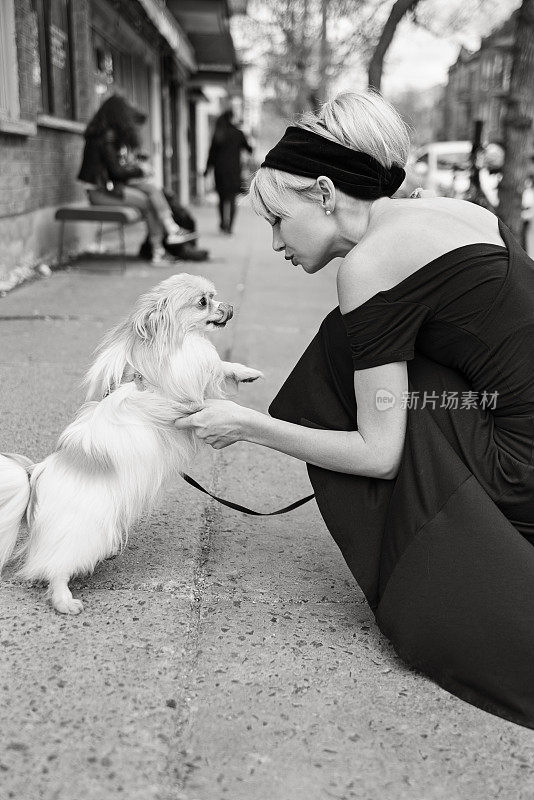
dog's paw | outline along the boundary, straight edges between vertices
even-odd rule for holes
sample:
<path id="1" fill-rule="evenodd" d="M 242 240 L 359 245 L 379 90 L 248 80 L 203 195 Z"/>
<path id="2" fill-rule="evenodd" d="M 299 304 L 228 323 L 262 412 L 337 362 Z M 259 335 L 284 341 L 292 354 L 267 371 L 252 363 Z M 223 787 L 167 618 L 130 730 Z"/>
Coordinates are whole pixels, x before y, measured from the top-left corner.
<path id="1" fill-rule="evenodd" d="M 52 604 L 56 611 L 62 614 L 73 615 L 77 615 L 83 611 L 83 605 L 82 601 L 71 597 L 71 599 L 63 598 L 56 600 L 52 599 Z"/>

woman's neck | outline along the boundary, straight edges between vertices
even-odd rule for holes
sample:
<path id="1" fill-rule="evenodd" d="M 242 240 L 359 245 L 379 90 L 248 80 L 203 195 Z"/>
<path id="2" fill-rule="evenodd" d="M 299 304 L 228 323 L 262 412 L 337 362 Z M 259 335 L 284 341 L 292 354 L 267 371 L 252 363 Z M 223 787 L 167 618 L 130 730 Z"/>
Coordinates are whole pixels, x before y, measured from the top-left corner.
<path id="1" fill-rule="evenodd" d="M 343 257 L 362 241 L 366 234 L 377 225 L 382 214 L 389 208 L 391 203 L 395 201 L 388 197 L 381 197 L 373 201 L 364 201 L 360 200 L 347 204 L 342 204 L 334 210 L 337 218 L 338 234 L 335 241 L 334 248 L 337 256 Z"/>

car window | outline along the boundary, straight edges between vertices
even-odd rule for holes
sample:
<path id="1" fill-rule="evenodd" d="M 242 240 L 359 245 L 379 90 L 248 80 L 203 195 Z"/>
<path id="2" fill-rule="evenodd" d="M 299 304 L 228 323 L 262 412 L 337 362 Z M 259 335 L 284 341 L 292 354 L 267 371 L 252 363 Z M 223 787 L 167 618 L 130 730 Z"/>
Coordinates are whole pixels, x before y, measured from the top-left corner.
<path id="1" fill-rule="evenodd" d="M 462 152 L 446 152 L 444 153 L 440 153 L 437 158 L 437 169 L 451 169 L 454 167 L 461 169 L 468 169 L 470 164 L 469 154 Z"/>

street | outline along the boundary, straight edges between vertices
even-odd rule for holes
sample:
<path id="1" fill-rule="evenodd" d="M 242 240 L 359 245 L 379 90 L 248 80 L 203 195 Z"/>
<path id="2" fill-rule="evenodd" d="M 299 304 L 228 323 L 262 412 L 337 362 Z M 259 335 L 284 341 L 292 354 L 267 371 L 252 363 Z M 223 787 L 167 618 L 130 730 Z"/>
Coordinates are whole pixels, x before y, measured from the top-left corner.
<path id="1" fill-rule="evenodd" d="M 45 599 L 43 587 L 22 584 L 8 567 L 0 587 L 2 715 L 0 765 L 0 797 L 21 800 L 222 800 L 321 800 L 325 798 L 368 800 L 475 800 L 534 798 L 534 733 L 463 703 L 403 664 L 374 624 L 374 618 L 312 502 L 284 516 L 256 518 L 231 511 L 182 482 L 167 487 L 155 515 L 137 525 L 124 552 L 70 585 L 86 608 L 80 616 L 67 618 L 55 613 Z M 197 207 L 201 246 L 211 249 L 211 262 L 158 269 L 132 259 L 126 273 L 72 269 L 22 286 L 0 299 L 2 450 L 23 453 L 36 462 L 46 456 L 84 398 L 80 383 L 100 336 L 123 316 L 139 294 L 175 271 L 203 274 L 215 282 L 219 299 L 234 304 L 234 320 L 213 338 L 222 357 L 263 370 L 267 379 L 240 388 L 239 401 L 264 412 L 327 312 L 336 305 L 335 264 L 313 276 L 304 274 L 271 250 L 269 226 L 242 204 L 233 237 L 219 235 L 215 207 Z M 224 450 L 203 452 L 190 473 L 214 493 L 257 510 L 272 511 L 311 492 L 304 464 L 266 448 L 240 443 Z M 129 241 L 130 253 L 137 251 L 139 231 Z"/>

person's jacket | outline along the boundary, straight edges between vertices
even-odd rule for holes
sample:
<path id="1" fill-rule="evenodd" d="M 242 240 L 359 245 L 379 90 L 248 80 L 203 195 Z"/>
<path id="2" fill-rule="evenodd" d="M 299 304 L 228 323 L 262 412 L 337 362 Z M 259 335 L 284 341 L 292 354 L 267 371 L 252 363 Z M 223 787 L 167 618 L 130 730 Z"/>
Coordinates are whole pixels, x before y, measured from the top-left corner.
<path id="1" fill-rule="evenodd" d="M 252 148 L 241 130 L 230 123 L 224 130 L 215 134 L 211 142 L 206 169 L 206 173 L 212 167 L 214 168 L 215 186 L 221 196 L 231 196 L 239 194 L 242 188 L 241 171 L 241 151 L 246 150 L 252 154 Z"/>
<path id="2" fill-rule="evenodd" d="M 133 178 L 143 177 L 143 170 L 138 164 L 132 163 L 127 164 L 121 163 L 120 149 L 117 143 L 115 133 L 111 129 L 100 136 L 86 138 L 82 164 L 78 176 L 78 180 L 91 184 L 105 191 L 121 196 L 123 184 Z"/>

